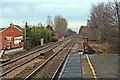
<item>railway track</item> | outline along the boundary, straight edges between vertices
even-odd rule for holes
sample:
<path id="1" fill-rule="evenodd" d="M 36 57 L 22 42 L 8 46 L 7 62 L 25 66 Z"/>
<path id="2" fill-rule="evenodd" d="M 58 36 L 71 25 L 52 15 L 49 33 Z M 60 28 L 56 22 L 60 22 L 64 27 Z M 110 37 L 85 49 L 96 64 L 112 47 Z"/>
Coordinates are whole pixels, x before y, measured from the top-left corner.
<path id="1" fill-rule="evenodd" d="M 7 54 L 11 60 L 24 55 L 27 54 L 28 54 L 33 51 L 34 53 L 35 50 L 39 50 L 39 49 L 47 46 L 53 44 L 53 42 L 45 44 L 43 46 L 39 46 L 32 48 L 29 50 L 24 50 L 24 49 L 20 51 L 12 52 L 9 54 Z"/>
<path id="2" fill-rule="evenodd" d="M 63 59 L 60 64 L 57 68 L 51 79 L 52 80 L 57 80 L 59 76 L 59 74 L 61 71 L 64 65 L 66 60 L 69 56 L 68 55 L 70 51 L 74 44 L 74 42 L 71 47 L 69 49 L 67 53 Z"/>
<path id="3" fill-rule="evenodd" d="M 24 55 L 21 55 L 16 58 L 13 59 L 5 63 L 0 64 L 0 67 L 6 65 L 10 63 L 18 60 L 25 57 L 35 53 L 36 52 L 43 50 L 50 47 L 59 43 L 62 43 L 64 41 L 58 42 L 51 44 L 45 46 L 40 48 L 40 49 L 35 50 L 28 52 L 30 53 L 24 53 L 23 51 Z"/>
<path id="4" fill-rule="evenodd" d="M 55 42 L 48 43 L 42 46 L 38 46 L 27 51 L 25 50 L 11 54 L 7 54 L 11 60 L 15 59 L 24 55 L 26 55 L 30 53 L 33 53 L 37 51 L 42 50 L 55 44 L 63 42 L 71 38 L 66 38 L 62 41 L 60 41 L 53 43 Z M 4 64 L 2 63 L 0 63 L 0 66 L 1 68 L 1 64 Z"/>
<path id="5" fill-rule="evenodd" d="M 16 79 L 16 77 L 19 78 L 24 78 L 28 75 L 34 71 L 32 70 L 34 70 L 39 66 L 43 64 L 41 63 L 43 63 L 47 60 L 45 59 L 44 59 L 39 62 L 34 64 L 35 67 L 31 67 L 33 68 L 29 67 L 27 68 L 23 71 L 21 71 L 23 72 L 15 76 Z M 59 49 L 57 50 L 58 52 L 61 48 L 66 47 L 64 46 L 68 44 L 68 43 L 67 41 L 65 44 L 60 45 Z M 32 63 L 31 65 L 33 65 Z M 54 55 L 54 54 L 53 53 L 53 55 Z M 50 57 L 50 56 L 49 55 L 49 57 Z M 37 61 L 37 60 L 36 59 L 36 61 Z"/>
<path id="6" fill-rule="evenodd" d="M 50 78 L 48 79 L 52 78 L 51 79 L 55 77 L 56 74 L 60 68 L 60 65 L 61 67 L 67 57 L 70 51 L 74 44 L 74 43 L 71 44 L 70 42 L 69 44 L 65 44 L 67 45 L 65 46 L 59 50 L 49 58 L 42 64 L 35 69 L 32 73 L 27 76 L 26 76 L 25 80 L 34 79 L 35 78 L 44 79 L 47 78 L 45 79 Z"/>
<path id="7" fill-rule="evenodd" d="M 48 46 L 36 51 L 23 56 L 19 57 L 8 62 L 0 65 L 1 68 L 2 66 L 2 70 L 3 72 L 0 76 L 2 77 L 9 73 L 17 68 L 18 68 L 23 65 L 31 61 L 40 56 L 39 53 L 39 51 L 43 50 L 50 47 L 53 48 L 57 47 L 57 46 L 63 42 L 64 42 L 63 40 L 62 42 L 58 42 L 54 44 Z M 10 66 L 9 67 L 9 65 L 10 65 Z M 12 65 L 12 66 L 11 67 L 11 65 Z"/>

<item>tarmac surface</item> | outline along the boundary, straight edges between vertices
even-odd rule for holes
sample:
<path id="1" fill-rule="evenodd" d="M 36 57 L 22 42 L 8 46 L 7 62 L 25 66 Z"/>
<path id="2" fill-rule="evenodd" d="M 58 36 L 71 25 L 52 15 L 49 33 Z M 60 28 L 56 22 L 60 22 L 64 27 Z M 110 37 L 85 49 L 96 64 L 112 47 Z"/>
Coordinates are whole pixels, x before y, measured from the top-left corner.
<path id="1" fill-rule="evenodd" d="M 118 71 L 118 67 L 119 69 L 118 64 L 119 66 L 118 58 L 118 54 L 91 54 L 93 55 L 89 55 L 89 57 L 94 68 L 96 72 L 97 78 L 119 78 L 118 75 L 119 74 Z"/>

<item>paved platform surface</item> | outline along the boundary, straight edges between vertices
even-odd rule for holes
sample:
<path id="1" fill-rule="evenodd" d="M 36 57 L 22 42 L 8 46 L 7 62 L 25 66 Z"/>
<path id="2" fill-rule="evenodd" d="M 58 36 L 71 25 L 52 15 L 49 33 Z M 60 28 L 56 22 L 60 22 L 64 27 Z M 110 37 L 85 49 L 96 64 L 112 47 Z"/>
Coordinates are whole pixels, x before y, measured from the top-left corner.
<path id="1" fill-rule="evenodd" d="M 5 54 L 8 54 L 14 52 L 23 50 L 23 46 L 22 48 L 19 48 L 8 50 L 5 51 Z"/>
<path id="2" fill-rule="evenodd" d="M 85 54 L 81 54 L 81 64 L 82 68 L 83 78 L 89 78 L 95 80 L 92 78 L 94 78 L 89 65 L 87 60 Z"/>
<path id="3" fill-rule="evenodd" d="M 118 59 L 119 55 L 117 54 L 88 54 L 90 60 L 95 71 L 97 78 L 99 78 L 104 80 L 108 79 L 106 80 L 120 80 L 118 79 L 119 77 L 119 63 Z M 93 76 L 93 75 L 90 68 L 90 65 L 89 65 L 87 60 L 85 54 L 81 54 L 81 59 L 83 78 L 91 78 L 92 80 Z"/>
<path id="4" fill-rule="evenodd" d="M 80 54 L 74 54 L 70 55 L 70 56 L 67 61 L 66 65 L 60 78 L 62 79 L 60 80 L 64 80 L 68 79 L 72 80 L 70 79 L 76 80 L 80 80 L 81 77 L 82 79 L 82 72 L 80 64 L 81 63 L 80 60 Z"/>
<path id="5" fill-rule="evenodd" d="M 120 55 L 116 54 L 92 54 L 90 55 L 89 56 L 89 57 L 91 61 L 96 72 L 97 78 L 111 78 L 109 79 L 113 78 L 117 78 L 115 79 L 118 80 L 119 70 L 118 72 L 119 68 L 118 65 L 119 67 L 118 56 Z"/>

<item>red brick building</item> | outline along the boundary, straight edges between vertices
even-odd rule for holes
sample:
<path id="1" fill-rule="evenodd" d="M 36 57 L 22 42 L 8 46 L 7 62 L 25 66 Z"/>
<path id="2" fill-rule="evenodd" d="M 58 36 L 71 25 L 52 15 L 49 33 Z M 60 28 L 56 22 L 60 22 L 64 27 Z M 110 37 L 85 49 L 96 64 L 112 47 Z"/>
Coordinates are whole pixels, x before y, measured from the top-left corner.
<path id="1" fill-rule="evenodd" d="M 16 47 L 20 47 L 21 46 L 20 44 L 23 41 L 23 31 L 22 28 L 19 26 L 18 25 L 10 24 L 10 26 L 6 28 L 3 29 L 1 29 L 1 31 L 0 31 L 0 48 L 3 49 L 7 48 L 7 49 L 10 49 L 10 48 L 15 48 L 15 45 Z M 23 45 L 22 46 L 23 46 Z"/>

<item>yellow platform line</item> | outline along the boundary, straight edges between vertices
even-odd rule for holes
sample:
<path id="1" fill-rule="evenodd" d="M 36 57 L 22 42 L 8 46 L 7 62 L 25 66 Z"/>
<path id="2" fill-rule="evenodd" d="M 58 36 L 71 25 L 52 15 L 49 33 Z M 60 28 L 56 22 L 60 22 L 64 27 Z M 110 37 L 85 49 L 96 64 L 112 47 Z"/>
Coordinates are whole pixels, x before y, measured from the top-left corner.
<path id="1" fill-rule="evenodd" d="M 90 60 L 87 54 L 86 55 L 87 60 L 92 72 L 92 74 L 95 80 L 97 80 L 97 75 L 96 77 L 95 69 L 94 69 Z"/>

